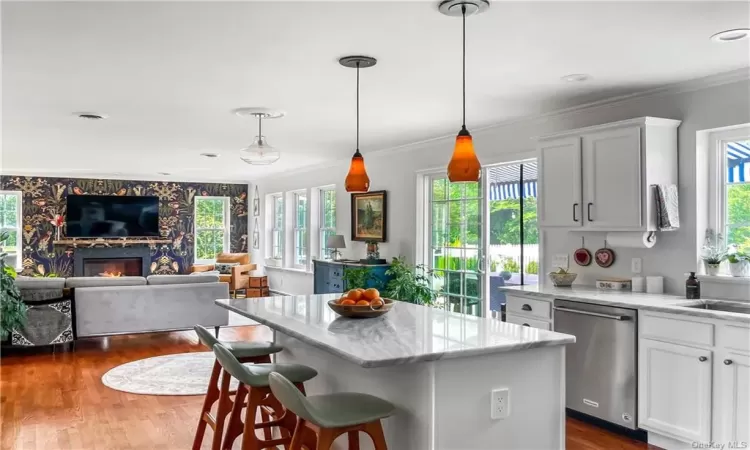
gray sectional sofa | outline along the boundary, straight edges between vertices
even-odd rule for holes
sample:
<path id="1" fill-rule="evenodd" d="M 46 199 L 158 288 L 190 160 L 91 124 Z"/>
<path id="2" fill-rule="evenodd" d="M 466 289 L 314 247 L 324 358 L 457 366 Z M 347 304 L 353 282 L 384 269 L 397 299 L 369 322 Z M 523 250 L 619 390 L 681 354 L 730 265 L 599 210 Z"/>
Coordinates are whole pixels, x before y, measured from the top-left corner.
<path id="1" fill-rule="evenodd" d="M 217 275 L 154 275 L 147 277 L 74 277 L 65 280 L 65 287 L 71 290 L 70 295 L 74 300 L 74 309 L 75 337 L 84 337 L 188 329 L 198 324 L 208 327 L 220 327 L 228 324 L 228 311 L 215 305 L 214 300 L 220 298 L 229 298 L 228 283 L 220 282 Z M 36 284 L 39 289 L 48 289 L 44 279 L 29 279 L 22 276 L 17 282 L 22 292 L 34 290 Z M 33 297 L 33 293 L 28 293 L 29 298 Z"/>

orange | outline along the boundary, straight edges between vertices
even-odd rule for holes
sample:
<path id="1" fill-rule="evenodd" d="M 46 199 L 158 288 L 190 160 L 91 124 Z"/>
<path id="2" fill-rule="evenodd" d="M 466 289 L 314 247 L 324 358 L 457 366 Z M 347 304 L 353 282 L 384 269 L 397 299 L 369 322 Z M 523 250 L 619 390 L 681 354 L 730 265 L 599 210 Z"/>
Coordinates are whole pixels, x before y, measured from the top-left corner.
<path id="1" fill-rule="evenodd" d="M 357 306 L 369 306 L 370 304 L 371 303 L 367 300 L 363 300 L 365 299 L 361 300 L 360 300 L 357 302 L 356 303 Z"/>
<path id="2" fill-rule="evenodd" d="M 363 288 L 356 288 L 357 291 L 361 292 L 361 293 L 365 291 L 365 289 Z"/>
<path id="3" fill-rule="evenodd" d="M 372 300 L 380 297 L 380 294 L 378 290 L 374 288 L 370 288 L 366 290 L 365 290 L 363 294 L 364 298 L 370 300 Z"/>
<path id="4" fill-rule="evenodd" d="M 341 297 L 337 302 L 338 304 L 342 304 L 344 301 L 348 299 L 348 298 L 344 296 L 345 297 Z"/>
<path id="5" fill-rule="evenodd" d="M 362 293 L 357 290 L 350 290 L 347 294 L 347 298 L 354 300 L 360 300 L 362 297 Z"/>
<path id="6" fill-rule="evenodd" d="M 384 305 L 384 300 L 383 302 L 382 298 L 376 298 L 372 300 L 370 304 L 373 307 L 380 307 Z"/>
<path id="7" fill-rule="evenodd" d="M 348 298 L 341 301 L 340 305 L 345 306 L 351 306 L 356 304 L 355 300 L 349 299 Z"/>

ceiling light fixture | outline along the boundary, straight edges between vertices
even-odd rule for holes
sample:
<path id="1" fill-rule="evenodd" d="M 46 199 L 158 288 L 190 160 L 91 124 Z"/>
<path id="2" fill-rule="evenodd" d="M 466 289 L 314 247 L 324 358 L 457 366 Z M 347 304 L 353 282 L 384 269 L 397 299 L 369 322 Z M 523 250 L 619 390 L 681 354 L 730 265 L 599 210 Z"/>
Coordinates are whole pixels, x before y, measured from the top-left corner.
<path id="1" fill-rule="evenodd" d="M 575 74 L 569 74 L 561 77 L 561 81 L 562 80 L 566 82 L 580 82 L 587 81 L 591 79 L 591 76 L 587 74 L 577 73 Z"/>
<path id="2" fill-rule="evenodd" d="M 217 158 L 221 155 L 217 153 L 203 152 L 205 153 L 201 153 L 200 155 L 205 157 L 208 158 Z"/>
<path id="3" fill-rule="evenodd" d="M 474 150 L 472 137 L 466 127 L 466 16 L 482 13 L 490 7 L 488 0 L 445 0 L 439 4 L 439 11 L 443 14 L 450 16 L 462 16 L 462 81 L 463 115 L 462 126 L 456 138 L 453 154 L 447 168 L 448 179 L 452 182 L 476 182 L 480 179 L 481 165 Z"/>
<path id="4" fill-rule="evenodd" d="M 76 112 L 72 114 L 79 118 L 87 120 L 103 120 L 108 118 L 109 116 L 105 114 L 101 114 L 92 112 Z"/>
<path id="5" fill-rule="evenodd" d="M 369 192 L 370 182 L 366 169 L 363 157 L 359 150 L 359 74 L 360 68 L 367 68 L 376 65 L 377 61 L 375 58 L 364 56 L 348 56 L 340 59 L 339 62 L 342 66 L 349 68 L 356 68 L 357 72 L 356 83 L 356 149 L 351 161 L 349 171 L 345 179 L 345 188 L 347 192 Z"/>
<path id="6" fill-rule="evenodd" d="M 750 35 L 750 28 L 739 28 L 735 29 L 732 29 L 719 32 L 711 36 L 711 40 L 715 42 L 719 42 L 723 43 L 740 41 L 747 39 Z"/>
<path id="7" fill-rule="evenodd" d="M 172 174 L 169 172 L 156 172 L 160 175 L 168 176 Z"/>
<path id="8" fill-rule="evenodd" d="M 245 162 L 252 165 L 268 165 L 272 164 L 280 159 L 280 152 L 272 146 L 268 144 L 262 133 L 262 119 L 276 119 L 284 116 L 284 112 L 275 111 L 265 108 L 240 108 L 232 111 L 239 116 L 251 116 L 257 118 L 258 122 L 258 134 L 252 144 L 240 150 L 240 158 Z"/>

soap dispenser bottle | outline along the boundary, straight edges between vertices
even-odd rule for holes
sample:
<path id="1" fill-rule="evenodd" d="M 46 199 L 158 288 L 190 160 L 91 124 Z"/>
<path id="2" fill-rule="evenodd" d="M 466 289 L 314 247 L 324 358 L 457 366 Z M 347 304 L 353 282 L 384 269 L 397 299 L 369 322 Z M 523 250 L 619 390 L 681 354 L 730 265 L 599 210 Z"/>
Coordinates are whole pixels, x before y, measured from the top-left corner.
<path id="1" fill-rule="evenodd" d="M 690 275 L 686 281 L 686 299 L 700 299 L 700 281 L 696 277 L 694 272 L 690 272 Z"/>

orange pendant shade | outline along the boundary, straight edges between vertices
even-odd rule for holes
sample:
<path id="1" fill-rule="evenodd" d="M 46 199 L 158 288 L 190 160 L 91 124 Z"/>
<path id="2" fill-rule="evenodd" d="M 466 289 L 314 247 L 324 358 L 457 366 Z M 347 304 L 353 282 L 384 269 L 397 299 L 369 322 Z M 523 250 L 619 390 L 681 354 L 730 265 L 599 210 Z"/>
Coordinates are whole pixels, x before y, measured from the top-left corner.
<path id="1" fill-rule="evenodd" d="M 463 128 L 457 136 L 453 154 L 448 166 L 447 171 L 448 177 L 451 182 L 478 182 L 480 175 L 481 165 L 474 151 L 472 136 Z"/>
<path id="2" fill-rule="evenodd" d="M 345 188 L 347 192 L 369 192 L 370 181 L 366 171 L 364 160 L 358 149 L 352 158 L 350 168 L 345 180 Z"/>

